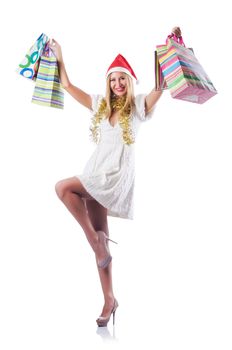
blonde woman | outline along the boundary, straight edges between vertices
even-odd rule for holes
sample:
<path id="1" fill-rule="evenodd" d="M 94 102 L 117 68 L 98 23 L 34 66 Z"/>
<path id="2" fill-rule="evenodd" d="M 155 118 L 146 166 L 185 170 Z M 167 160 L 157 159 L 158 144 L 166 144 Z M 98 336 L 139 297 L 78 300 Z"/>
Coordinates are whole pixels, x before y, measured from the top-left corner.
<path id="1" fill-rule="evenodd" d="M 142 94 L 135 97 L 133 89 L 133 80 L 137 79 L 133 69 L 122 55 L 118 55 L 107 70 L 106 93 L 105 97 L 100 95 L 90 95 L 73 85 L 68 76 L 65 68 L 60 45 L 52 38 L 50 46 L 57 58 L 61 83 L 65 90 L 81 104 L 89 109 L 93 113 L 91 128 L 92 136 L 97 145 L 95 150 L 88 161 L 82 174 L 59 181 L 56 185 L 56 194 L 81 226 L 92 249 L 95 254 L 98 271 L 105 301 L 101 315 L 97 320 L 98 326 L 106 326 L 112 314 L 113 322 L 118 303 L 114 295 L 112 283 L 112 258 L 108 247 L 109 231 L 107 219 L 108 215 L 121 218 L 133 219 L 133 199 L 135 172 L 134 161 L 134 145 L 136 141 L 136 136 L 141 123 L 150 119 L 155 105 L 163 92 L 154 89 L 147 95 Z M 181 35 L 180 29 L 176 27 L 172 30 L 177 36 Z"/>

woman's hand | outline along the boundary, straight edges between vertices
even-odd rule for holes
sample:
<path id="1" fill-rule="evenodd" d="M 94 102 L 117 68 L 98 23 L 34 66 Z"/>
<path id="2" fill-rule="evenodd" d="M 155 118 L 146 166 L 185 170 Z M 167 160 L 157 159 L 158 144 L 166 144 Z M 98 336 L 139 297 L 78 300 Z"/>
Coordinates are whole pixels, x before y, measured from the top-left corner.
<path id="1" fill-rule="evenodd" d="M 181 35 L 181 31 L 180 27 L 175 27 L 172 29 L 172 33 L 178 37 L 181 37 L 182 33 Z"/>
<path id="2" fill-rule="evenodd" d="M 49 46 L 50 48 L 53 52 L 56 57 L 56 58 L 58 62 L 62 62 L 63 60 L 61 47 L 57 41 L 53 39 L 50 39 Z"/>

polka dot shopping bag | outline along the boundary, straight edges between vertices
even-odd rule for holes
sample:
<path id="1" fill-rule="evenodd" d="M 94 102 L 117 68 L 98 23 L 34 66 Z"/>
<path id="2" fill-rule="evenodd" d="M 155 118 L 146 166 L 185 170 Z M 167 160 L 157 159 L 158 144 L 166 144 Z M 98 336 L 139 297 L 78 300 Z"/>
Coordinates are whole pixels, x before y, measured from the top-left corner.
<path id="1" fill-rule="evenodd" d="M 24 77 L 34 80 L 36 79 L 39 63 L 40 58 L 45 47 L 45 46 L 49 40 L 48 36 L 43 33 L 42 33 L 28 51 L 22 61 L 18 66 L 16 71 Z"/>
<path id="2" fill-rule="evenodd" d="M 22 62 L 17 66 L 17 72 L 24 77 L 35 81 L 35 85 L 33 94 L 32 99 L 32 103 L 40 105 L 53 107 L 63 109 L 64 105 L 64 94 L 60 83 L 58 65 L 56 58 L 48 44 L 49 40 L 48 36 L 42 33 L 26 54 Z"/>

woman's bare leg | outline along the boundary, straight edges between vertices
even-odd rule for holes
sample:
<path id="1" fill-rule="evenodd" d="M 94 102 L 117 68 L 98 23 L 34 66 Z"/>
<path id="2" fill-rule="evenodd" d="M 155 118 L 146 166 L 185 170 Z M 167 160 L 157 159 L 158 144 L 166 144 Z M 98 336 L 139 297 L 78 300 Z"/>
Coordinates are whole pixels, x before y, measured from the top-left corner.
<path id="1" fill-rule="evenodd" d="M 111 311 L 114 304 L 114 299 L 115 299 L 113 291 L 112 274 L 112 261 L 107 268 L 103 269 L 98 269 L 101 284 L 104 297 L 105 304 L 103 308 L 101 316 L 105 317 L 109 315 Z M 104 231 L 108 237 L 109 234 L 107 216 L 107 209 L 105 208 L 95 200 L 86 200 L 86 206 L 88 211 L 88 215 L 95 230 L 98 231 Z"/>
<path id="2" fill-rule="evenodd" d="M 103 260 L 105 258 L 105 254 L 104 249 L 101 249 L 98 244 L 98 235 L 92 224 L 92 223 L 89 217 L 85 203 L 85 199 L 93 199 L 85 189 L 80 181 L 76 176 L 71 178 L 65 179 L 58 182 L 55 187 L 57 195 L 78 222 L 82 228 L 93 250 L 97 253 L 99 260 Z"/>

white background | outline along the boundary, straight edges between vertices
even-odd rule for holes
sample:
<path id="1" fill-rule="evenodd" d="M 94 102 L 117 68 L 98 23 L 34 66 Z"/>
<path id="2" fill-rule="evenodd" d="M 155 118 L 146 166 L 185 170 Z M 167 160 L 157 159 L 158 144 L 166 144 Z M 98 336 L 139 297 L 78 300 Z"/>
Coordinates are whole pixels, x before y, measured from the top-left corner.
<path id="1" fill-rule="evenodd" d="M 179 1 L 156 2 L 145 0 L 136 2 L 95 0 L 58 2 L 53 0 L 33 3 L 27 0 L 21 3 L 5 2 L 1 10 L 1 99 L 0 138 L 1 166 L 0 199 L 1 203 L 0 252 L 0 350 L 22 349 L 27 350 L 132 348 L 136 345 L 145 349 L 232 349 L 231 332 L 232 321 L 231 246 L 232 172 L 231 168 L 232 132 L 231 93 L 229 64 L 231 36 L 229 2 Z M 172 99 L 168 91 L 163 94 L 152 120 L 142 126 L 136 145 L 136 186 L 135 217 L 134 221 L 109 218 L 110 235 L 120 243 L 112 248 L 114 267 L 114 287 L 120 306 L 116 314 L 116 324 L 114 338 L 112 324 L 108 325 L 109 336 L 96 333 L 97 328 L 95 320 L 100 313 L 103 303 L 94 257 L 78 225 L 55 195 L 54 186 L 58 180 L 80 173 L 94 148 L 89 139 L 90 112 L 65 93 L 65 107 L 63 111 L 30 104 L 34 84 L 14 72 L 29 48 L 42 32 L 61 43 L 68 73 L 73 83 L 89 93 L 105 93 L 105 71 L 118 53 L 123 54 L 131 64 L 140 81 L 135 93 L 149 92 L 154 86 L 154 65 L 153 54 L 156 44 L 162 44 L 175 24 L 181 27 L 186 46 L 193 47 L 196 55 L 220 93 L 202 105 L 185 102 Z"/>

